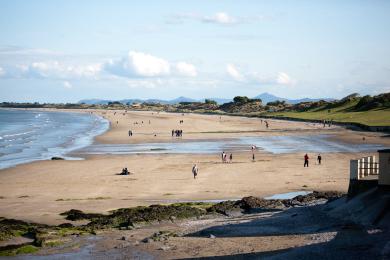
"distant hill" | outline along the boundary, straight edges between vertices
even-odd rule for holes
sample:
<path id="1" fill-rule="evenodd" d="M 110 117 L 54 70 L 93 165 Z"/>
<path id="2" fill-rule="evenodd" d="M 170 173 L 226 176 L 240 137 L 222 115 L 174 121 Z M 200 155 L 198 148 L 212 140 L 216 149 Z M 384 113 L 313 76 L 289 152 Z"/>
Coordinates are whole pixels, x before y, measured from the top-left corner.
<path id="1" fill-rule="evenodd" d="M 232 99 L 220 98 L 216 98 L 194 99 L 182 96 L 179 97 L 171 100 L 151 99 L 129 99 L 115 100 L 93 99 L 87 99 L 81 100 L 77 103 L 82 103 L 91 105 L 96 104 L 106 104 L 116 101 L 124 104 L 143 103 L 145 102 L 148 103 L 173 104 L 177 104 L 183 102 L 204 102 L 205 99 L 215 100 L 218 104 L 222 104 L 227 103 L 232 101 Z M 259 95 L 252 98 L 257 99 L 261 99 L 263 104 L 267 104 L 269 102 L 273 102 L 278 100 L 281 101 L 285 101 L 286 103 L 295 104 L 302 102 L 318 101 L 322 99 L 312 99 L 308 98 L 296 99 L 289 99 L 278 97 L 272 94 L 268 93 L 263 93 Z M 325 98 L 321 100 L 330 101 L 336 100 L 329 98 Z"/>
<path id="2" fill-rule="evenodd" d="M 93 99 L 84 99 L 79 101 L 78 103 L 80 104 L 84 103 L 89 105 L 98 104 L 102 105 L 103 104 L 109 104 L 107 103 L 112 102 L 116 101 L 124 104 L 145 103 L 143 102 L 150 103 L 171 104 L 171 105 L 176 104 L 183 102 L 204 102 L 205 99 L 194 99 L 182 96 L 179 97 L 171 100 L 151 99 L 129 99 L 115 100 Z M 205 98 L 208 99 L 213 100 L 220 104 L 226 103 L 232 101 L 232 99 L 216 98 Z"/>
<path id="3" fill-rule="evenodd" d="M 309 98 L 295 99 L 289 99 L 278 97 L 272 94 L 266 92 L 252 98 L 258 99 L 261 99 L 263 104 L 267 104 L 269 102 L 280 101 L 284 101 L 287 103 L 291 104 L 295 104 L 303 102 L 313 102 L 321 100 L 328 101 L 332 101 L 336 99 L 329 98 L 313 99 Z"/>

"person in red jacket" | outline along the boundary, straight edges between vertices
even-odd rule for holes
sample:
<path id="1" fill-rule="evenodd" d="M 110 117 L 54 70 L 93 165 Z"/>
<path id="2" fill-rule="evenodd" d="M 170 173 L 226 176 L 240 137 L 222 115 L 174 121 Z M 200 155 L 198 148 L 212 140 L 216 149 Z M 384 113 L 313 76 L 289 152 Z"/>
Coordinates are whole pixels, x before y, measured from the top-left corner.
<path id="1" fill-rule="evenodd" d="M 308 154 L 305 154 L 304 159 L 304 167 L 309 167 L 309 158 Z"/>

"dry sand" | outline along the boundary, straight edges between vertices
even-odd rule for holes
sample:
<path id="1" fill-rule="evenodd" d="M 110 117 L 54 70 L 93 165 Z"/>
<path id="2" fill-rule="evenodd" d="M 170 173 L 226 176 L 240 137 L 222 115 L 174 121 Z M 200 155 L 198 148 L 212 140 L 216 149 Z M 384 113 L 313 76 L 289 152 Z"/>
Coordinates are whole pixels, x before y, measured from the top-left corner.
<path id="1" fill-rule="evenodd" d="M 64 219 L 58 214 L 72 208 L 93 212 L 105 212 L 118 208 L 169 202 L 179 200 L 203 200 L 240 198 L 247 195 L 264 196 L 280 193 L 303 190 L 330 190 L 347 191 L 349 176 L 349 160 L 364 155 L 356 153 L 333 153 L 323 154 L 323 166 L 315 165 L 313 160 L 310 168 L 303 168 L 302 153 L 278 155 L 259 152 L 256 156 L 256 162 L 252 162 L 250 152 L 234 154 L 234 162 L 230 164 L 221 164 L 219 155 L 166 154 L 150 155 L 145 154 L 133 155 L 110 155 L 92 156 L 80 161 L 42 161 L 21 165 L 0 171 L 0 216 L 51 224 L 63 223 Z M 362 142 L 362 136 L 368 136 L 364 142 L 389 144 L 389 138 L 382 138 L 377 134 L 350 131 L 337 127 L 323 129 L 321 125 L 306 123 L 270 120 L 270 129 L 266 129 L 259 119 L 210 115 L 161 113 L 151 112 L 117 112 L 115 116 L 113 111 L 94 111 L 110 120 L 112 129 L 95 139 L 99 143 L 130 143 L 171 141 L 171 129 L 183 129 L 184 133 L 183 141 L 202 139 L 220 139 L 240 136 L 333 133 L 335 136 L 351 142 Z M 195 162 L 200 168 L 198 179 L 194 180 L 190 169 Z M 134 174 L 127 176 L 115 175 L 125 166 Z M 131 129 L 135 135 L 130 138 L 127 133 Z M 184 120 L 184 124 L 179 124 L 179 120 Z"/>

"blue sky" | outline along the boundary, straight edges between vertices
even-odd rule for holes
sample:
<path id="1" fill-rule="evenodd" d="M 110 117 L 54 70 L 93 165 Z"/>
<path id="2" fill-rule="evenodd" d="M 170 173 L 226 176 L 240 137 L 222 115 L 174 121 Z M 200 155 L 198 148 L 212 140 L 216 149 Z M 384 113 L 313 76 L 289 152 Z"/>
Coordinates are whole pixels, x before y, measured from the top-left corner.
<path id="1" fill-rule="evenodd" d="M 316 97 L 331 97 L 340 98 L 351 93 L 374 94 L 390 91 L 390 1 L 216 1 L 10 1 L 0 1 L 0 101 L 74 102 L 86 98 L 120 99 L 127 98 L 158 98 L 169 99 L 185 95 L 193 98 L 218 97 L 230 98 L 238 95 L 254 96 L 266 91 L 287 98 Z"/>

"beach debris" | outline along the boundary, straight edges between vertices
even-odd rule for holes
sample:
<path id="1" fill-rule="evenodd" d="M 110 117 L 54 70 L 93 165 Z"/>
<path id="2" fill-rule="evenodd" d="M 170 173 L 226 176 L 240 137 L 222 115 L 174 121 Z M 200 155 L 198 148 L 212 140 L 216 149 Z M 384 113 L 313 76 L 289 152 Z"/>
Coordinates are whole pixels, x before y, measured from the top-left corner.
<path id="1" fill-rule="evenodd" d="M 171 249 L 171 247 L 166 245 L 162 245 L 164 246 L 161 246 L 158 250 L 166 251 Z"/>
<path id="2" fill-rule="evenodd" d="M 168 231 L 160 231 L 153 234 L 153 235 L 144 239 L 143 241 L 146 241 L 151 240 L 156 242 L 159 241 L 159 242 L 166 241 L 171 237 L 175 237 L 179 236 L 174 232 Z M 147 242 L 148 243 L 152 241 Z"/>

